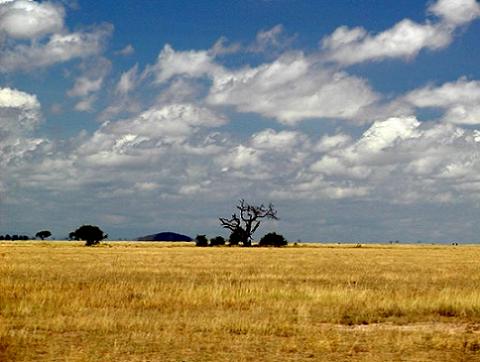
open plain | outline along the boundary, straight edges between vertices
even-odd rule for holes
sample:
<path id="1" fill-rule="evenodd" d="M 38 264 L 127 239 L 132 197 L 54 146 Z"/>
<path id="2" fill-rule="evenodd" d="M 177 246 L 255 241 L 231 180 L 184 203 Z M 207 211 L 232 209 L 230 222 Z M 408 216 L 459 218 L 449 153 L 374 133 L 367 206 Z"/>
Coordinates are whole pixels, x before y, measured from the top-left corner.
<path id="1" fill-rule="evenodd" d="M 226 247 L 200 248 L 185 244 L 111 242 L 90 248 L 76 242 L 18 242 L 0 244 L 0 361 L 301 361 L 385 361 L 413 361 L 480 360 L 480 246 L 424 245 L 333 245 L 305 244 L 283 248 L 250 248 Z"/>

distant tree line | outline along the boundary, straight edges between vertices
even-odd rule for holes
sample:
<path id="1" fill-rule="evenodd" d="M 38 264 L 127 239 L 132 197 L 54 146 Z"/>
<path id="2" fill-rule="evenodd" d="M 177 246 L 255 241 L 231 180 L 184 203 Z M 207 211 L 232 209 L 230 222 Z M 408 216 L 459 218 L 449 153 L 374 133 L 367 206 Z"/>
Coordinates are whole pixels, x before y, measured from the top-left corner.
<path id="1" fill-rule="evenodd" d="M 209 239 L 204 235 L 197 235 L 195 242 L 197 246 L 205 247 L 208 246 L 241 246 L 248 247 L 252 246 L 253 239 L 253 235 L 259 227 L 262 220 L 267 219 L 277 220 L 277 211 L 271 203 L 267 206 L 262 204 L 258 206 L 247 203 L 242 198 L 236 206 L 237 211 L 229 218 L 219 218 L 222 227 L 230 231 L 230 235 L 227 241 L 223 236 L 219 236 Z M 83 225 L 68 234 L 69 240 L 84 240 L 86 246 L 93 246 L 98 244 L 103 240 L 108 238 L 108 234 L 104 233 L 98 226 L 90 225 Z M 262 237 L 256 246 L 272 246 L 276 247 L 285 246 L 288 244 L 287 240 L 281 235 L 274 233 L 268 233 Z M 35 233 L 35 238 L 31 238 L 25 235 L 0 235 L 0 240 L 28 240 L 37 238 L 44 240 L 52 236 L 52 233 L 48 230 L 42 230 Z"/>
<path id="2" fill-rule="evenodd" d="M 30 240 L 34 240 L 38 238 L 42 240 L 51 236 L 52 234 L 50 231 L 46 230 L 42 230 L 42 231 L 37 232 L 34 237 L 33 237 L 26 235 L 20 235 L 14 234 L 12 235 L 8 234 L 4 235 L 0 235 L 0 240 L 12 241 L 23 240 L 23 241 Z"/>
<path id="3" fill-rule="evenodd" d="M 9 240 L 13 241 L 18 240 L 34 240 L 37 238 L 44 240 L 49 237 L 53 235 L 52 234 L 51 232 L 47 230 L 42 230 L 35 234 L 35 236 L 33 237 L 26 235 L 19 235 L 15 234 L 11 235 L 10 234 L 0 235 L 0 240 Z"/>
<path id="4" fill-rule="evenodd" d="M 69 240 L 81 240 L 85 241 L 85 246 L 91 246 L 99 244 L 103 240 L 108 238 L 108 234 L 105 234 L 98 226 L 88 225 L 82 225 L 74 231 L 69 233 Z M 11 235 L 7 234 L 5 235 L 0 235 L 0 240 L 12 241 L 23 240 L 34 240 L 37 238 L 44 240 L 53 234 L 48 230 L 42 230 L 37 232 L 33 238 L 26 235 Z"/>
<path id="5" fill-rule="evenodd" d="M 197 235 L 195 241 L 196 245 L 201 247 L 216 246 L 238 246 L 249 247 L 253 245 L 253 235 L 259 227 L 262 220 L 267 219 L 278 220 L 277 215 L 277 211 L 271 203 L 267 206 L 262 204 L 258 206 L 247 203 L 242 198 L 236 206 L 237 212 L 232 214 L 231 218 L 219 218 L 222 227 L 229 230 L 230 235 L 227 241 L 223 236 L 219 236 L 209 239 L 204 235 Z M 108 238 L 108 234 L 105 234 L 98 226 L 90 225 L 83 225 L 68 234 L 69 240 L 81 240 L 85 241 L 85 246 L 93 246 L 98 244 L 103 240 Z M 282 235 L 272 232 L 263 236 L 255 246 L 269 246 L 278 247 L 285 246 L 289 243 Z M 0 240 L 25 240 L 36 239 L 23 235 L 8 235 L 0 235 Z M 34 235 L 42 240 L 53 235 L 49 230 L 41 230 Z"/>
<path id="6" fill-rule="evenodd" d="M 7 234 L 5 235 L 0 235 L 0 240 L 11 241 L 24 240 L 32 240 L 32 238 L 26 235 L 19 235 L 15 234 L 11 235 Z"/>
<path id="7" fill-rule="evenodd" d="M 231 238 L 227 240 L 221 236 L 217 236 L 209 240 L 205 235 L 197 235 L 195 239 L 196 246 L 203 247 L 226 246 L 243 246 L 239 244 L 235 238 Z M 288 242 L 283 235 L 272 232 L 263 236 L 260 240 L 256 245 L 249 243 L 248 246 L 270 247 L 278 247 L 287 246 Z"/>

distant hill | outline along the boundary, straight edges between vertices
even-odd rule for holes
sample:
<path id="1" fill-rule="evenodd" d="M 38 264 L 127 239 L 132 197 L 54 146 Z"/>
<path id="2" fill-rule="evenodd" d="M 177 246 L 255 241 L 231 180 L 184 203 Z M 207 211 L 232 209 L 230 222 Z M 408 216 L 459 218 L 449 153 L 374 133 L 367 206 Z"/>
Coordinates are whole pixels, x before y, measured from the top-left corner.
<path id="1" fill-rule="evenodd" d="M 172 232 L 161 232 L 163 233 L 152 234 L 154 235 L 149 235 L 137 238 L 138 241 L 166 241 L 177 242 L 190 241 L 194 240 L 191 237 L 184 235 Z"/>

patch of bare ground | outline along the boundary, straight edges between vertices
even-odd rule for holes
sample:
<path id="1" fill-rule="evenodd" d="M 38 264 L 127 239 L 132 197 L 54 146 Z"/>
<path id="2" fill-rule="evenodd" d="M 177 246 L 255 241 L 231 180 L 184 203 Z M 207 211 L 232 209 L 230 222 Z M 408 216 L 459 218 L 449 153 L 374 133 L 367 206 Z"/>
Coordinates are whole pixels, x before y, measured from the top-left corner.
<path id="1" fill-rule="evenodd" d="M 425 322 L 423 323 L 393 324 L 394 323 L 376 323 L 355 325 L 351 325 L 327 323 L 322 324 L 323 327 L 329 329 L 336 329 L 344 331 L 361 332 L 361 331 L 368 332 L 393 331 L 406 332 L 438 332 L 450 334 L 462 334 L 467 333 L 476 334 L 480 334 L 480 324 L 476 323 L 457 323 L 435 322 Z"/>

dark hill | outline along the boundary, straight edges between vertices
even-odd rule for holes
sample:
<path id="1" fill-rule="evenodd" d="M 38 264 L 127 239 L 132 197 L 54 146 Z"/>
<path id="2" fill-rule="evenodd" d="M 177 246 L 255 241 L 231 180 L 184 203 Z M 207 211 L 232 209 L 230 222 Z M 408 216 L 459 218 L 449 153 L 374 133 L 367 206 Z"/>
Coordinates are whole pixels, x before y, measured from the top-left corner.
<path id="1" fill-rule="evenodd" d="M 190 241 L 194 240 L 191 237 L 184 235 L 172 232 L 163 232 L 161 233 L 144 236 L 137 239 L 139 241 L 168 241 L 177 242 Z"/>

